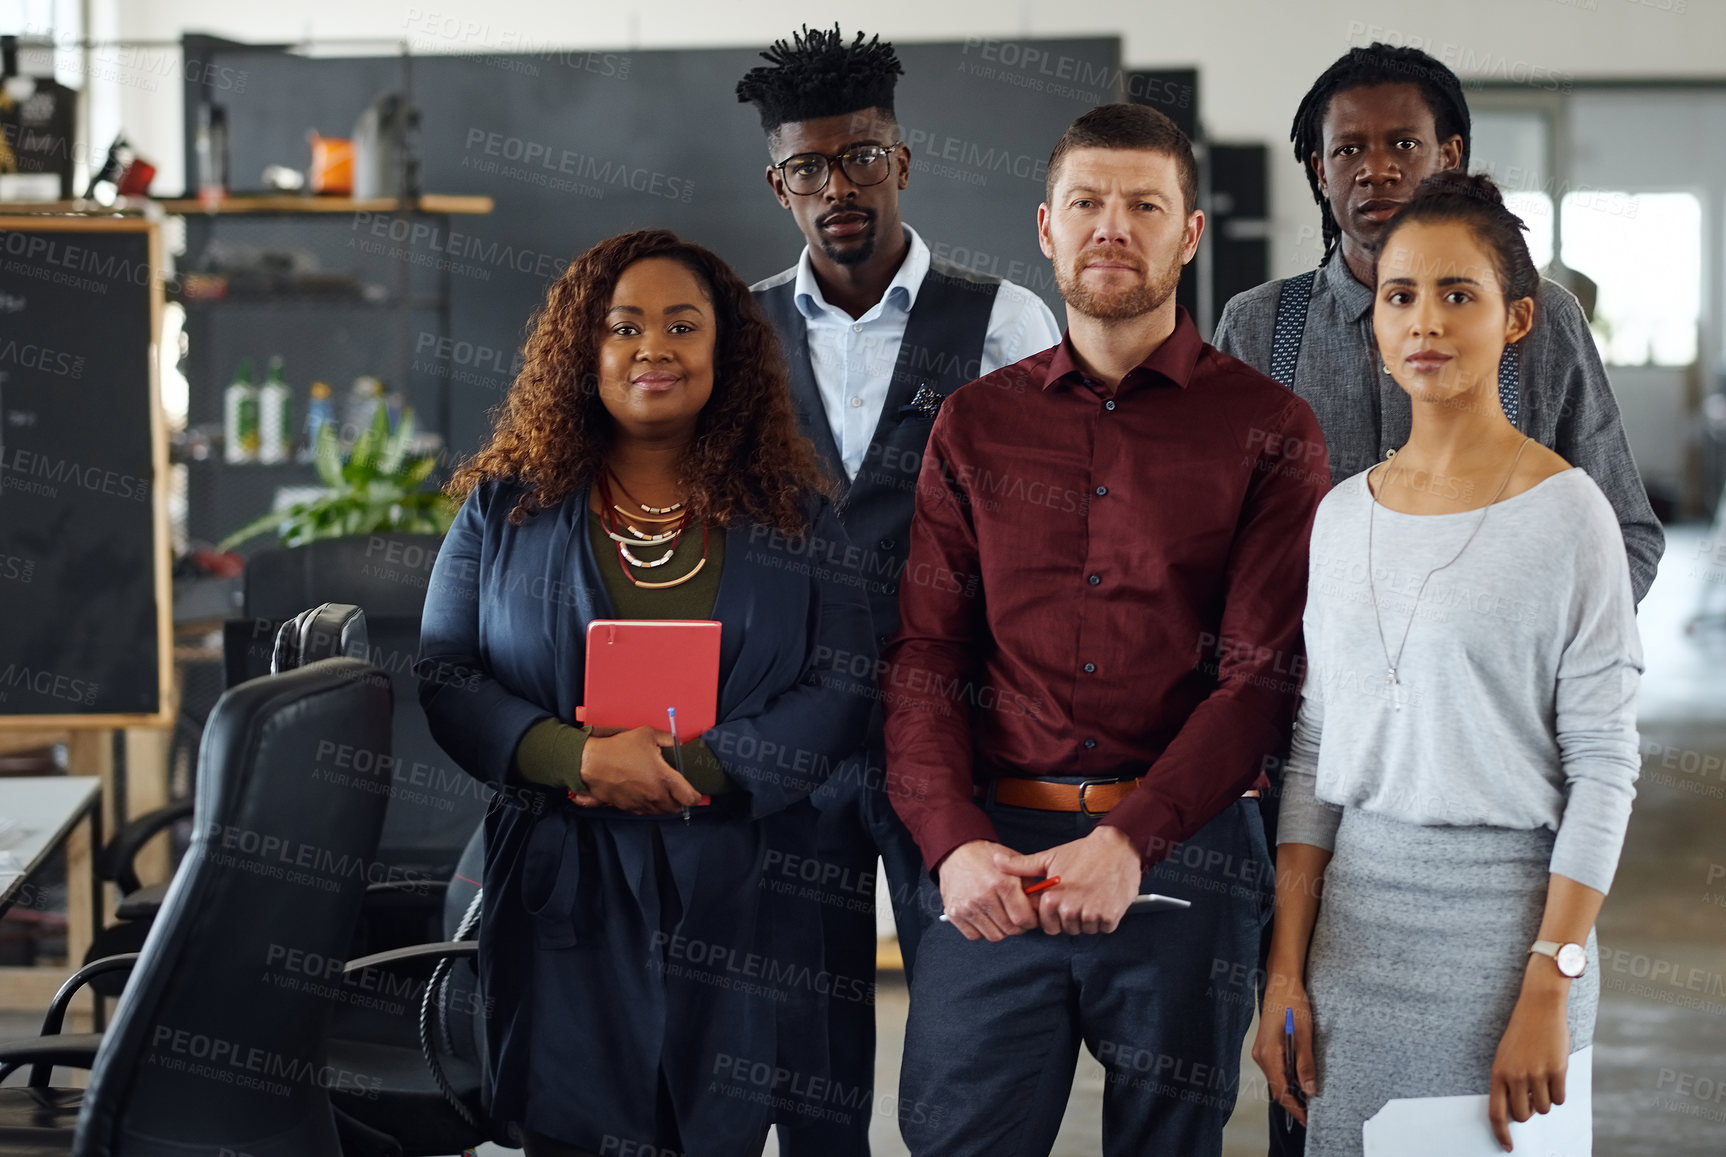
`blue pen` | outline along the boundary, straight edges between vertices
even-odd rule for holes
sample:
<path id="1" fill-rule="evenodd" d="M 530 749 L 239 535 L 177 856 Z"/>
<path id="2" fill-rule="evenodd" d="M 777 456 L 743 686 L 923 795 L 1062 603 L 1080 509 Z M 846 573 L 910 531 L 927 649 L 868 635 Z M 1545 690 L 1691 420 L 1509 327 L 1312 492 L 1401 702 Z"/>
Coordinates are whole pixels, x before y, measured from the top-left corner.
<path id="1" fill-rule="evenodd" d="M 668 707 L 669 732 L 671 736 L 674 765 L 680 776 L 685 775 L 684 770 L 677 730 L 675 707 Z M 681 809 L 683 820 L 686 824 L 690 822 L 691 816 L 690 808 L 686 806 Z"/>
<path id="2" fill-rule="evenodd" d="M 1299 1083 L 1297 1072 L 1297 1061 L 1294 1030 L 1294 1020 L 1292 1007 L 1285 1007 L 1284 1034 L 1285 1088 L 1291 1098 L 1303 1107 L 1306 1105 L 1306 1097 Z M 1286 1109 L 1283 1114 L 1284 1130 L 1292 1133 L 1296 1120 Z"/>

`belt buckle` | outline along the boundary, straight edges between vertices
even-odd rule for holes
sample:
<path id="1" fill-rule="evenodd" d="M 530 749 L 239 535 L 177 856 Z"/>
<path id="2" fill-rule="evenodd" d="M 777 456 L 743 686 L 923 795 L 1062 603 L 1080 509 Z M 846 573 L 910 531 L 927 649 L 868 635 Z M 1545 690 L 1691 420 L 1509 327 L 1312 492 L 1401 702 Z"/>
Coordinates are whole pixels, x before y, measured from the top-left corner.
<path id="1" fill-rule="evenodd" d="M 1079 785 L 1079 795 L 1078 800 L 1080 813 L 1088 818 L 1098 818 L 1106 815 L 1108 811 L 1094 812 L 1090 810 L 1086 801 L 1086 791 L 1092 786 L 1106 786 L 1120 783 L 1118 779 L 1111 780 L 1087 780 Z"/>

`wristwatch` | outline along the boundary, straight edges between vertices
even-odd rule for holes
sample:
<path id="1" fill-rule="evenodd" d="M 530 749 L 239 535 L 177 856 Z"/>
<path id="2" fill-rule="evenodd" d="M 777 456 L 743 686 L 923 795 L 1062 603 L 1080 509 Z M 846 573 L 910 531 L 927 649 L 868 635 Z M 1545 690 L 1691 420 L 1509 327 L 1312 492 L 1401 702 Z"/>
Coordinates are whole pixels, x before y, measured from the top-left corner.
<path id="1" fill-rule="evenodd" d="M 1551 957 L 1560 973 L 1565 977 L 1573 979 L 1581 977 L 1586 969 L 1587 962 L 1586 951 L 1582 945 L 1574 943 L 1562 943 L 1550 940 L 1536 940 L 1528 951 L 1530 955 L 1539 954 Z"/>

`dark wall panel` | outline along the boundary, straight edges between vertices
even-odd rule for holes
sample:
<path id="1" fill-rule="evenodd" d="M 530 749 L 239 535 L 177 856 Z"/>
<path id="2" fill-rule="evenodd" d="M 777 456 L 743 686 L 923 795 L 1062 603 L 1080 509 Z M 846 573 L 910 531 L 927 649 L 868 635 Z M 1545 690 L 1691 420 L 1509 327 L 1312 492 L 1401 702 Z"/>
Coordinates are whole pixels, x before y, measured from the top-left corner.
<path id="1" fill-rule="evenodd" d="M 367 280 L 389 280 L 388 264 L 409 264 L 415 293 L 435 293 L 439 274 L 447 276 L 452 304 L 448 344 L 429 343 L 431 319 L 415 314 L 405 335 L 379 332 L 379 363 L 405 339 L 415 351 L 410 392 L 423 413 L 440 380 L 451 383 L 451 445 L 471 451 L 488 430 L 487 411 L 501 400 L 531 315 L 564 263 L 597 240 L 627 229 L 662 225 L 715 249 L 750 281 L 791 265 L 802 238 L 765 186 L 766 147 L 756 114 L 732 96 L 737 78 L 760 61 L 756 49 L 418 57 L 412 61 L 413 98 L 423 113 L 420 148 L 422 188 L 439 193 L 485 193 L 497 199 L 493 215 L 398 223 L 360 218 L 296 226 L 295 232 L 329 270 L 362 269 Z M 1038 250 L 1034 225 L 1049 150 L 1076 115 L 1125 91 L 1117 38 L 900 45 L 899 119 L 914 153 L 912 180 L 902 199 L 903 214 L 940 255 L 1028 285 L 1058 307 L 1050 266 Z M 246 73 L 243 87 L 210 94 L 229 109 L 233 185 L 247 188 L 269 162 L 305 165 L 307 128 L 339 137 L 377 94 L 401 88 L 400 59 L 314 58 L 233 50 L 231 64 Z M 271 339 L 262 332 L 223 339 L 226 344 L 260 349 Z M 268 326 L 269 318 L 233 315 L 223 326 Z M 293 378 L 298 389 L 323 372 L 307 363 Z M 308 345 L 299 356 L 313 364 L 319 355 Z"/>

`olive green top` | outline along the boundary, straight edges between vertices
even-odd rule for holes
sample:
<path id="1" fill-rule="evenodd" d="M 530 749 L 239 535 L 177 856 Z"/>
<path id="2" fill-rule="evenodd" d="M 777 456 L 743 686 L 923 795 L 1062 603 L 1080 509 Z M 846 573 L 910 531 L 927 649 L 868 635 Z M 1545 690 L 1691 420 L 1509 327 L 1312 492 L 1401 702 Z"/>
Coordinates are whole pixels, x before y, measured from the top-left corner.
<path id="1" fill-rule="evenodd" d="M 652 589 L 634 585 L 624 573 L 615 542 L 608 537 L 598 517 L 588 517 L 590 540 L 615 616 L 626 619 L 711 619 L 723 568 L 725 536 L 723 528 L 715 525 L 708 532 L 706 562 L 692 580 L 672 588 Z M 525 733 L 515 752 L 516 767 L 527 780 L 575 791 L 586 790 L 580 778 L 582 751 L 593 730 L 586 725 L 572 726 L 552 717 L 538 722 Z M 703 740 L 697 739 L 680 744 L 686 778 L 697 790 L 710 795 L 734 790 L 718 760 Z M 694 529 L 684 532 L 667 564 L 647 569 L 631 568 L 631 573 L 644 582 L 666 581 L 689 573 L 703 553 L 703 535 Z M 661 550 L 651 547 L 632 549 L 633 556 L 651 561 Z M 669 748 L 664 749 L 666 761 L 675 765 Z"/>

